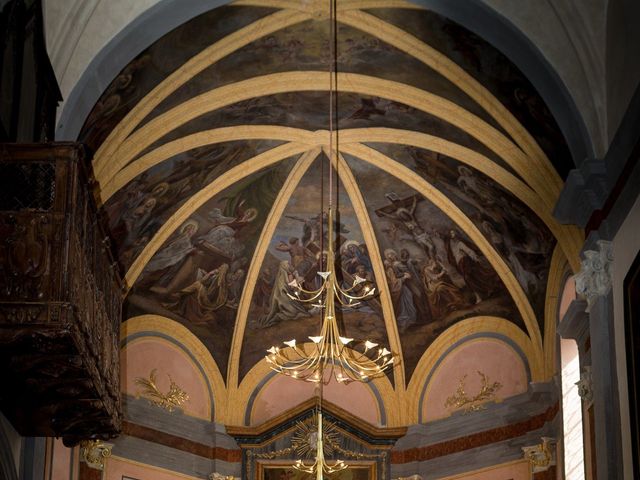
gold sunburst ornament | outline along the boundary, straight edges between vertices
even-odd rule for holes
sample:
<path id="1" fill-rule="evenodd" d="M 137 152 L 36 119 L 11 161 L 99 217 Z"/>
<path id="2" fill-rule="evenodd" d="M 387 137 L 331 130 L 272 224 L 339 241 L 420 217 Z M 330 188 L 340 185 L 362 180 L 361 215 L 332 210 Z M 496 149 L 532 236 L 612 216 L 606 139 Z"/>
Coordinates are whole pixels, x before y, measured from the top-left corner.
<path id="1" fill-rule="evenodd" d="M 168 375 L 170 383 L 170 387 L 168 393 L 162 393 L 158 388 L 156 382 L 156 369 L 152 369 L 148 378 L 139 377 L 135 379 L 135 384 L 139 386 L 143 389 L 139 394 L 147 399 L 151 403 L 156 406 L 163 408 L 173 413 L 174 408 L 182 405 L 189 399 L 189 395 L 174 382 L 172 378 Z"/>
<path id="2" fill-rule="evenodd" d="M 348 468 L 348 465 L 342 460 L 336 460 L 331 463 L 325 459 L 325 454 L 330 455 L 337 440 L 337 434 L 332 429 L 332 423 L 326 432 L 323 429 L 323 423 L 322 412 L 318 408 L 317 415 L 317 430 L 314 429 L 315 425 L 311 424 L 311 428 L 305 429 L 303 422 L 292 442 L 297 454 L 307 456 L 315 455 L 315 460 L 309 464 L 300 459 L 293 464 L 293 468 L 309 474 L 315 474 L 316 480 L 322 480 L 324 474 L 329 475 Z"/>

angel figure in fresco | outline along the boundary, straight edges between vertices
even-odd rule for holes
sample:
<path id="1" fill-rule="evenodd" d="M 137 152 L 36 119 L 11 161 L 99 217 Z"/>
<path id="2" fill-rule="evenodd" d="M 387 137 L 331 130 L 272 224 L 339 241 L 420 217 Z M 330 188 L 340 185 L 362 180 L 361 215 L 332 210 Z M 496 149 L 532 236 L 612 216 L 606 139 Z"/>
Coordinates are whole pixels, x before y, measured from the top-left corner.
<path id="1" fill-rule="evenodd" d="M 447 247 L 448 245 L 449 262 L 454 265 L 464 280 L 466 285 L 473 293 L 475 297 L 475 303 L 477 304 L 491 296 L 500 284 L 496 274 L 486 260 L 478 254 L 464 241 L 459 237 L 455 230 L 450 230 Z"/>
<path id="2" fill-rule="evenodd" d="M 292 293 L 288 284 L 295 278 L 295 272 L 288 261 L 281 261 L 278 270 L 271 294 L 269 312 L 258 319 L 258 325 L 263 328 L 271 327 L 283 321 L 294 320 L 310 316 L 310 314 L 300 302 L 291 299 L 288 295 Z"/>

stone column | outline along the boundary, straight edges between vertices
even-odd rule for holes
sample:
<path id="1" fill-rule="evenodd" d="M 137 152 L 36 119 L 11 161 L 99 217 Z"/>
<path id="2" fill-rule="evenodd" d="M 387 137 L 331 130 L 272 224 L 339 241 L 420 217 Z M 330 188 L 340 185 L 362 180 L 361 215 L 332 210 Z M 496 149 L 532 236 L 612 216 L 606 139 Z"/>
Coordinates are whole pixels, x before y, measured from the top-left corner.
<path id="1" fill-rule="evenodd" d="M 585 250 L 580 272 L 575 275 L 576 291 L 586 302 L 582 302 L 589 324 L 590 351 L 595 439 L 595 450 L 597 479 L 623 479 L 619 408 L 614 337 L 613 306 L 611 286 L 612 247 L 610 242 L 599 240 L 597 244 L 597 250 Z"/>

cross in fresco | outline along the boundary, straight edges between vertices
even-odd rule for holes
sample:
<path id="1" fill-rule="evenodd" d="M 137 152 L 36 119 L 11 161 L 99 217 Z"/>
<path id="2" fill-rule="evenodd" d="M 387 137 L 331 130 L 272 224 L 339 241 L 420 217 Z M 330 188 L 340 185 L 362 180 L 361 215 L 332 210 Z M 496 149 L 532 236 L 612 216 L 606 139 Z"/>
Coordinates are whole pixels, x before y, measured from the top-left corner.
<path id="1" fill-rule="evenodd" d="M 376 210 L 375 213 L 380 217 L 391 219 L 395 223 L 400 224 L 406 231 L 412 235 L 413 239 L 425 252 L 431 258 L 435 258 L 435 246 L 425 229 L 420 224 L 416 218 L 415 211 L 417 203 L 424 200 L 422 196 L 415 194 L 402 199 L 394 192 L 388 192 L 384 196 L 392 203 Z"/>

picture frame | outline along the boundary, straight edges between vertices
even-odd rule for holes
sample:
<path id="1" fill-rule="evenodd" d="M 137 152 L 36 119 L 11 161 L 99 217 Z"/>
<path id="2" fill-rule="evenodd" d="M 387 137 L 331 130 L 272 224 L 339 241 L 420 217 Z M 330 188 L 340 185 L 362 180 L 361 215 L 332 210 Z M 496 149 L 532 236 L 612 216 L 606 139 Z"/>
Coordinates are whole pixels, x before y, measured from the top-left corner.
<path id="1" fill-rule="evenodd" d="M 308 480 L 312 477 L 308 474 L 295 470 L 292 465 L 294 461 L 258 461 L 256 465 L 256 480 Z M 373 480 L 377 479 L 377 465 L 376 461 L 366 462 L 352 462 L 346 470 L 336 473 L 331 476 L 331 480 Z"/>

